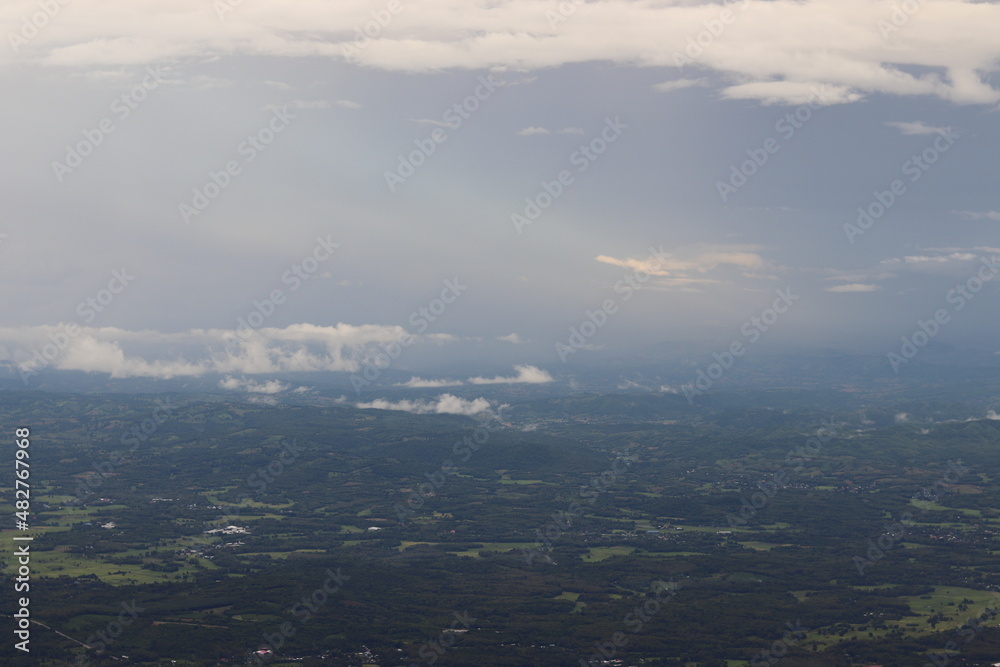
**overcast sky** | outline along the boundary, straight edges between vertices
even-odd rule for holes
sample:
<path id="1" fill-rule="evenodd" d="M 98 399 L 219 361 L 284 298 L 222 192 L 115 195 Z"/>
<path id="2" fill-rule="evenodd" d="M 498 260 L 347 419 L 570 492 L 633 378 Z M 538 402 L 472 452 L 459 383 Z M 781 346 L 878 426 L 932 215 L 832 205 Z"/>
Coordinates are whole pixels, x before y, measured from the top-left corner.
<path id="1" fill-rule="evenodd" d="M 592 351 L 667 341 L 751 342 L 745 328 L 755 316 L 772 325 L 750 325 L 766 343 L 887 351 L 938 314 L 937 340 L 992 349 L 1000 317 L 994 253 L 1000 255 L 998 173 L 1000 86 L 1000 3 L 945 0 L 905 3 L 864 0 L 752 0 L 723 4 L 661 0 L 414 0 L 370 1 L 102 0 L 9 0 L 0 5 L 2 176 L 0 358 L 27 365 L 156 376 L 332 369 L 354 371 L 395 340 L 399 369 L 463 345 L 482 350 L 470 378 L 494 371 L 489 359 L 509 360 L 507 381 L 539 382 L 560 360 L 557 343 L 570 346 L 576 359 Z M 47 342 L 59 353 L 38 356 Z"/>

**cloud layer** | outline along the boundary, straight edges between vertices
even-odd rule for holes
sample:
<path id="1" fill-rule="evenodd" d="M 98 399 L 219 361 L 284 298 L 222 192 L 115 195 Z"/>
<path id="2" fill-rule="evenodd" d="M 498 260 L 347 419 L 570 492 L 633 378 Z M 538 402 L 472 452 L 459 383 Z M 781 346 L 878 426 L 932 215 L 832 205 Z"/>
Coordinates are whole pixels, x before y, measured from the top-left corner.
<path id="1" fill-rule="evenodd" d="M 400 339 L 406 331 L 397 326 L 339 324 L 335 326 L 297 324 L 282 328 L 262 328 L 251 332 L 214 329 L 198 329 L 177 333 L 126 330 L 112 327 L 96 328 L 67 324 L 0 329 L 0 360 L 15 364 L 27 373 L 45 368 L 109 373 L 113 378 L 198 376 L 208 373 L 237 374 L 263 374 L 287 372 L 334 371 L 357 371 L 367 359 L 378 353 L 383 345 Z"/>
<path id="2" fill-rule="evenodd" d="M 491 402 L 484 398 L 477 398 L 472 400 L 464 399 L 447 393 L 439 395 L 434 401 L 412 400 L 403 400 L 395 402 L 384 399 L 378 399 L 368 402 L 355 403 L 355 407 L 362 409 L 371 409 L 403 411 L 418 414 L 443 414 L 474 415 L 491 411 Z"/>
<path id="3" fill-rule="evenodd" d="M 324 57 L 385 70 L 424 72 L 452 69 L 500 69 L 531 70 L 601 60 L 622 65 L 708 71 L 723 75 L 722 93 L 729 98 L 762 100 L 769 103 L 800 104 L 820 97 L 827 103 L 853 102 L 877 93 L 904 96 L 934 96 L 961 104 L 997 104 L 1000 92 L 985 80 L 1000 61 L 1000 40 L 996 40 L 1000 4 L 957 0 L 937 0 L 920 3 L 912 14 L 903 13 L 895 0 L 747 0 L 727 4 L 633 0 L 594 0 L 584 3 L 528 0 L 470 3 L 460 0 L 413 0 L 394 15 L 363 0 L 304 0 L 293 5 L 244 3 L 221 13 L 217 4 L 193 0 L 159 0 L 138 4 L 120 0 L 64 6 L 40 31 L 24 27 L 38 10 L 35 0 L 16 0 L 0 8 L 0 33 L 17 35 L 10 49 L 2 50 L 0 64 L 23 60 L 51 66 L 114 70 L 121 66 L 241 55 L 285 57 Z"/>

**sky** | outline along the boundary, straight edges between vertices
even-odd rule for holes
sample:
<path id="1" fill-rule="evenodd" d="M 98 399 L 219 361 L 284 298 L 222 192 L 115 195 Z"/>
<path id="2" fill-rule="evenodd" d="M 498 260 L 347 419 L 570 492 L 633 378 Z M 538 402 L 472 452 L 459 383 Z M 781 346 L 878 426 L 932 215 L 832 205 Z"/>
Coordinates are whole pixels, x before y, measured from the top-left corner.
<path id="1" fill-rule="evenodd" d="M 530 384 L 551 382 L 567 359 L 664 342 L 695 342 L 723 352 L 733 344 L 891 353 L 918 335 L 996 352 L 1000 200 L 996 164 L 1000 99 L 1000 3 L 950 0 L 742 0 L 725 4 L 680 0 L 407 0 L 269 2 L 249 0 L 9 0 L 0 5 L 2 219 L 0 223 L 0 361 L 20 368 L 86 370 L 121 377 L 178 377 L 222 373 L 231 389 L 281 390 L 253 376 L 286 371 L 356 373 L 376 361 L 416 372 L 414 386 L 448 386 L 448 378 Z"/>

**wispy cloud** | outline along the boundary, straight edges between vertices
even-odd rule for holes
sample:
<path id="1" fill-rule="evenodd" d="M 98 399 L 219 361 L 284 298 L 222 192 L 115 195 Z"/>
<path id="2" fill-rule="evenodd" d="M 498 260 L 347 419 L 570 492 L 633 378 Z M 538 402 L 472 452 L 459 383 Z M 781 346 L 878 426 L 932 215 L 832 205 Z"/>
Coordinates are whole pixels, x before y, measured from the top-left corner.
<path id="1" fill-rule="evenodd" d="M 498 376 L 492 378 L 478 377 L 474 377 L 467 380 L 471 384 L 479 385 L 494 384 L 513 384 L 517 383 L 538 384 L 553 382 L 554 380 L 550 373 L 535 366 L 531 365 L 519 365 L 514 367 L 518 375 L 508 377 Z"/>
<path id="2" fill-rule="evenodd" d="M 664 93 L 692 87 L 702 87 L 707 85 L 707 80 L 703 78 L 691 79 L 683 78 L 652 85 L 653 90 Z"/>
<path id="3" fill-rule="evenodd" d="M 850 284 L 840 285 L 827 288 L 824 291 L 838 293 L 854 293 L 873 292 L 881 290 L 882 288 L 873 284 L 854 283 Z"/>
<path id="4" fill-rule="evenodd" d="M 441 388 L 446 387 L 459 386 L 464 384 L 461 380 L 445 379 L 425 379 L 414 376 L 407 381 L 402 383 L 398 383 L 394 386 L 413 388 Z"/>
<path id="5" fill-rule="evenodd" d="M 362 409 L 372 409 L 402 411 L 418 414 L 442 414 L 473 415 L 490 412 L 492 408 L 490 401 L 484 398 L 477 398 L 472 400 L 464 399 L 447 393 L 439 396 L 434 401 L 412 400 L 390 401 L 386 399 L 376 399 L 372 401 L 355 403 L 355 407 Z"/>
<path id="6" fill-rule="evenodd" d="M 357 371 L 385 345 L 400 340 L 407 331 L 399 326 L 339 324 L 335 326 L 296 324 L 282 328 L 266 327 L 255 330 L 196 329 L 175 333 L 127 330 L 111 327 L 100 328 L 61 324 L 0 329 L 0 343 L 7 360 L 30 372 L 42 368 L 107 373 L 115 378 L 200 376 L 209 373 L 250 375 L 288 372 Z M 455 340 L 450 334 L 424 335 L 416 339 L 440 344 Z M 42 354 L 43 349 L 54 351 L 49 357 Z M 51 340 L 60 340 L 60 346 L 51 345 Z"/>
<path id="7" fill-rule="evenodd" d="M 967 211 L 955 211 L 954 213 L 978 220 L 982 219 L 996 221 L 1000 222 L 1000 211 L 985 211 L 981 212 Z"/>
<path id="8" fill-rule="evenodd" d="M 900 130 L 903 135 L 927 135 L 945 133 L 952 129 L 949 127 L 937 127 L 928 125 L 922 121 L 914 121 L 912 122 L 886 122 L 886 126 L 894 127 Z"/>
<path id="9" fill-rule="evenodd" d="M 219 382 L 219 387 L 223 389 L 241 391 L 250 393 L 269 394 L 276 394 L 289 390 L 291 385 L 275 380 L 271 380 L 263 383 L 259 383 L 255 380 L 242 378 L 227 377 Z"/>
<path id="10" fill-rule="evenodd" d="M 749 0 L 733 10 L 739 25 L 702 50 L 697 66 L 726 75 L 722 80 L 737 81 L 722 90 L 724 97 L 785 104 L 804 104 L 822 92 L 823 103 L 855 102 L 873 94 L 913 97 L 932 96 L 959 104 L 998 104 L 1000 95 L 984 75 L 995 71 L 1000 54 L 995 28 L 1000 22 L 1000 7 L 996 3 L 942 0 L 924 4 L 916 18 L 886 39 L 875 27 L 891 15 L 892 1 L 838 2 L 831 0 Z M 522 73 L 589 61 L 652 67 L 675 67 L 677 55 L 685 53 L 692 35 L 702 32 L 708 21 L 718 21 L 719 4 L 706 2 L 629 3 L 625 13 L 619 0 L 594 0 L 579 4 L 573 17 L 552 34 L 540 29 L 537 0 L 460 4 L 450 1 L 427 3 L 420 12 L 405 15 L 405 32 L 387 30 L 350 58 L 352 65 L 392 71 L 427 72 L 461 68 L 477 71 L 487 68 Z M 141 10 L 126 0 L 107 0 L 94 6 L 89 21 L 61 22 L 57 39 L 36 39 L 0 54 L 0 65 L 18 60 L 51 66 L 102 69 L 160 61 L 238 56 L 345 59 L 343 47 L 353 45 L 350 27 L 369 17 L 370 5 L 362 0 L 304 0 L 278 9 L 244 6 L 219 21 L 212 4 L 196 0 L 144 4 Z M 30 0 L 19 0 L 0 20 L 0 34 L 18 34 L 21 18 L 36 7 Z M 914 63 L 948 76 L 906 71 L 898 65 Z"/>

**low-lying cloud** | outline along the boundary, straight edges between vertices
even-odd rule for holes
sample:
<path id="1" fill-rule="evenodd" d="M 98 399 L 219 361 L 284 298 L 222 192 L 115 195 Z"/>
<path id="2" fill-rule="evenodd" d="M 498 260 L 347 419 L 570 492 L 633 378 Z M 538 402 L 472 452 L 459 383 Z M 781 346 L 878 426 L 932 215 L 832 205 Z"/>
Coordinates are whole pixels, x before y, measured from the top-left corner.
<path id="1" fill-rule="evenodd" d="M 355 407 L 362 409 L 373 409 L 403 411 L 418 414 L 451 414 L 471 416 L 491 411 L 492 407 L 490 401 L 482 397 L 470 400 L 461 398 L 448 393 L 439 395 L 436 400 L 412 400 L 390 401 L 386 399 L 376 399 L 372 401 L 356 403 Z"/>
<path id="2" fill-rule="evenodd" d="M 538 384 L 553 382 L 554 380 L 550 373 L 535 366 L 531 365 L 519 365 L 514 367 L 518 375 L 508 377 L 496 376 L 492 378 L 478 377 L 474 377 L 467 380 L 471 384 L 479 385 L 494 384 L 513 384 L 517 383 Z"/>

